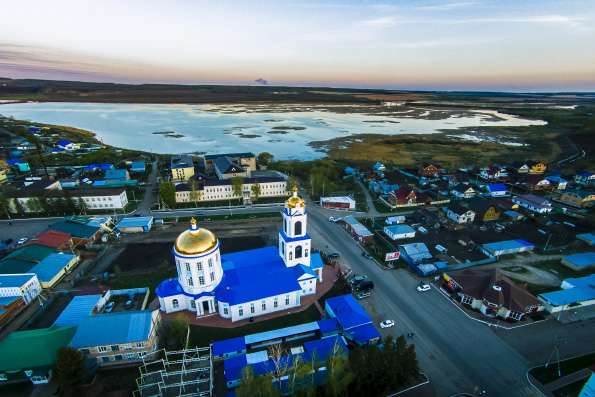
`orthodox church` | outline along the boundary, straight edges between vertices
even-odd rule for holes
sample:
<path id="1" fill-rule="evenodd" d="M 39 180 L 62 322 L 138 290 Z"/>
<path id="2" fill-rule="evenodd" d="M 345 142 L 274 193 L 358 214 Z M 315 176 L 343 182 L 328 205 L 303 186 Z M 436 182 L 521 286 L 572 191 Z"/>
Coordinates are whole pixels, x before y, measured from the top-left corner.
<path id="1" fill-rule="evenodd" d="M 322 273 L 323 263 L 319 253 L 311 253 L 311 239 L 307 232 L 307 217 L 304 200 L 297 195 L 297 188 L 286 202 L 282 212 L 283 227 L 279 234 L 279 241 L 278 245 L 221 255 L 219 241 L 215 234 L 203 227 L 199 227 L 195 219 L 192 219 L 190 228 L 178 235 L 172 251 L 179 277 L 165 280 L 159 284 L 156 291 L 161 310 L 167 313 L 182 311 L 191 311 L 198 317 L 216 314 L 233 322 L 300 306 L 302 296 L 315 294 L 318 281 L 322 283 Z"/>

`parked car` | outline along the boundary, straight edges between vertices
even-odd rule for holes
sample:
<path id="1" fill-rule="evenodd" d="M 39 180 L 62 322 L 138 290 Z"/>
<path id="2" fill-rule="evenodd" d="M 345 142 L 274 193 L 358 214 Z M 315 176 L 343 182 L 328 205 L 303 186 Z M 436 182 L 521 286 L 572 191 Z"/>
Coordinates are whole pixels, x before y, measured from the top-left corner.
<path id="1" fill-rule="evenodd" d="M 363 299 L 368 297 L 371 296 L 371 292 L 370 291 L 366 291 L 364 292 L 359 292 L 354 296 L 358 299 Z"/>
<path id="2" fill-rule="evenodd" d="M 373 258 L 372 257 L 371 255 L 364 251 L 362 251 L 361 255 L 366 258 L 369 259 Z"/>
<path id="3" fill-rule="evenodd" d="M 23 237 L 23 238 L 18 239 L 16 243 L 18 245 L 22 245 L 26 243 L 29 239 L 27 237 Z"/>
<path id="4" fill-rule="evenodd" d="M 421 284 L 416 287 L 418 288 L 416 288 L 418 292 L 425 292 L 430 290 L 431 288 L 431 286 L 429 284 L 425 283 L 421 283 Z"/>
<path id="5" fill-rule="evenodd" d="M 328 255 L 328 258 L 332 260 L 337 259 L 341 256 L 340 255 L 339 253 L 332 253 Z"/>
<path id="6" fill-rule="evenodd" d="M 364 291 L 370 291 L 374 288 L 374 284 L 372 281 L 368 280 L 364 280 L 356 284 L 352 284 L 352 288 L 356 290 L 361 292 Z"/>
<path id="7" fill-rule="evenodd" d="M 365 275 L 355 275 L 348 281 L 350 282 L 352 286 L 356 285 L 368 279 L 369 278 Z"/>
<path id="8" fill-rule="evenodd" d="M 125 303 L 125 308 L 129 309 L 133 307 L 134 303 L 133 300 L 127 300 Z"/>
<path id="9" fill-rule="evenodd" d="M 114 302 L 111 302 L 107 303 L 104 309 L 104 313 L 111 313 L 113 311 L 114 307 Z"/>
<path id="10" fill-rule="evenodd" d="M 381 322 L 380 323 L 380 327 L 383 329 L 390 328 L 395 326 L 395 322 L 392 320 L 385 320 Z"/>
<path id="11" fill-rule="evenodd" d="M 336 219 L 332 216 L 331 216 L 328 218 L 329 222 L 336 222 Z"/>

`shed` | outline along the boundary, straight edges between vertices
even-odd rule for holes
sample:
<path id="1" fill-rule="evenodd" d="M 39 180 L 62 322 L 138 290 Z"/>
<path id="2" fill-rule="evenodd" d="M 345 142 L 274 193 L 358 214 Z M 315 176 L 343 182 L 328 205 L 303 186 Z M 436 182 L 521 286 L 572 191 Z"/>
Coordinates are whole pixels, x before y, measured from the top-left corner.
<path id="1" fill-rule="evenodd" d="M 132 163 L 131 161 L 130 171 L 136 173 L 144 173 L 146 169 L 145 162 L 143 161 L 133 161 Z"/>
<path id="2" fill-rule="evenodd" d="M 424 243 L 413 243 L 409 244 L 399 245 L 399 251 L 401 252 L 401 256 L 408 264 L 412 265 L 416 265 L 422 262 L 427 259 L 431 259 L 432 255 L 427 247 Z"/>
<path id="3" fill-rule="evenodd" d="M 573 270 L 578 271 L 583 271 L 595 267 L 595 252 L 586 252 L 584 253 L 580 253 L 569 255 L 562 257 L 561 263 L 566 266 Z"/>
<path id="4" fill-rule="evenodd" d="M 350 215 L 341 219 L 345 224 L 345 226 L 352 234 L 358 241 L 365 243 L 370 242 L 373 238 L 373 233 L 362 224 L 354 217 Z"/>
<path id="5" fill-rule="evenodd" d="M 154 217 L 126 217 L 119 222 L 116 227 L 120 232 L 125 233 L 132 233 L 147 232 L 151 230 L 153 223 Z"/>

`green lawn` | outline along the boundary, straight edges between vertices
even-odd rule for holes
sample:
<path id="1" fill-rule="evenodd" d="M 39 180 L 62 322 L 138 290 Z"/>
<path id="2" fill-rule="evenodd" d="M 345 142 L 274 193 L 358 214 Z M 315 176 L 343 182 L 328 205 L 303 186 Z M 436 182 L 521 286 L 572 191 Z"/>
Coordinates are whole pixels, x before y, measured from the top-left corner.
<path id="1" fill-rule="evenodd" d="M 295 313 L 266 321 L 258 322 L 235 328 L 224 328 L 208 327 L 191 325 L 191 344 L 195 346 L 207 346 L 214 341 L 242 336 L 254 333 L 262 332 L 276 329 L 300 324 L 319 320 L 321 317 L 315 305 L 311 305 L 309 308 L 301 312 Z"/>
<path id="2" fill-rule="evenodd" d="M 559 362 L 560 364 L 561 375 L 564 376 L 595 365 L 595 352 L 590 354 Z M 544 365 L 530 370 L 531 375 L 544 384 L 546 384 L 558 379 L 558 365 L 554 362 L 549 365 L 546 369 Z"/>
<path id="3" fill-rule="evenodd" d="M 177 274 L 175 266 L 172 265 L 166 268 L 158 268 L 151 272 L 143 273 L 131 272 L 117 273 L 109 282 L 109 286 L 113 289 L 123 289 L 148 287 L 150 291 L 150 296 L 149 301 L 153 298 L 155 290 L 158 284 L 165 279 L 175 277 Z"/>
<path id="4" fill-rule="evenodd" d="M 562 280 L 568 278 L 576 277 L 580 277 L 591 273 L 590 271 L 584 272 L 577 272 L 561 264 L 561 260 L 554 260 L 552 261 L 548 261 L 535 264 L 533 266 L 543 270 L 548 271 L 558 276 Z"/>

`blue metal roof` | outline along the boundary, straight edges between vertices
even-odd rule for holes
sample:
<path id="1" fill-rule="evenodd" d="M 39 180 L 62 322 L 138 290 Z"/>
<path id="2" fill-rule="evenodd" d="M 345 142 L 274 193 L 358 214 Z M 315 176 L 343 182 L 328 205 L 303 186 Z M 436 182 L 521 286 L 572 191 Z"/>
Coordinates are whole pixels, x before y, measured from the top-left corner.
<path id="1" fill-rule="evenodd" d="M 318 323 L 320 331 L 323 334 L 331 333 L 339 330 L 339 324 L 336 318 L 331 318 L 327 319 L 319 320 Z"/>
<path id="2" fill-rule="evenodd" d="M 117 228 L 132 227 L 149 227 L 153 222 L 153 217 L 126 217 L 128 218 L 124 218 L 117 224 Z"/>
<path id="3" fill-rule="evenodd" d="M 589 287 L 595 288 L 595 274 L 592 274 L 587 276 L 575 278 L 568 278 L 563 280 L 563 284 L 571 285 L 575 287 Z"/>
<path id="4" fill-rule="evenodd" d="M 152 311 L 135 311 L 121 312 L 88 316 L 81 321 L 73 338 L 71 344 L 72 348 L 82 348 L 144 341 L 148 339 L 152 325 Z"/>
<path id="5" fill-rule="evenodd" d="M 6 297 L 0 297 L 0 307 L 3 306 L 8 306 L 15 302 L 17 300 L 22 298 L 19 296 L 8 296 Z M 1 308 L 0 310 L 0 314 L 3 312 Z"/>
<path id="6" fill-rule="evenodd" d="M 297 280 L 305 273 L 299 266 L 287 267 L 278 253 L 278 248 L 273 246 L 243 251 L 220 256 L 224 272 L 223 278 L 215 290 L 217 300 L 232 305 L 244 303 L 268 297 L 302 290 Z"/>
<path id="7" fill-rule="evenodd" d="M 82 238 L 91 238 L 99 229 L 99 227 L 95 227 L 88 225 L 78 223 L 69 221 L 59 221 L 50 225 L 49 229 L 60 231 L 67 233 L 75 237 Z"/>
<path id="8" fill-rule="evenodd" d="M 321 257 L 320 253 L 316 252 L 311 254 L 310 263 L 311 261 L 310 266 L 313 270 L 314 269 L 322 268 L 324 265 L 323 261 Z"/>
<path id="9" fill-rule="evenodd" d="M 319 329 L 318 322 L 311 322 L 309 323 L 301 324 L 297 325 L 269 331 L 247 335 L 244 338 L 246 344 L 252 344 L 260 342 L 282 338 L 288 336 L 315 331 Z"/>
<path id="10" fill-rule="evenodd" d="M 539 295 L 542 299 L 554 306 L 559 306 L 572 304 L 590 300 L 595 299 L 595 287 L 573 287 L 575 288 L 565 289 L 547 293 L 543 293 Z"/>
<path id="11" fill-rule="evenodd" d="M 578 395 L 578 397 L 594 397 L 595 395 L 595 373 L 591 372 L 591 374 L 589 378 L 583 387 Z"/>
<path id="12" fill-rule="evenodd" d="M 515 240 L 509 240 L 491 243 L 481 245 L 486 249 L 492 251 L 498 251 L 516 249 L 527 247 L 533 249 L 534 245 L 527 241 L 519 239 Z"/>
<path id="13" fill-rule="evenodd" d="M 30 274 L 0 274 L 0 288 L 9 288 L 22 287 L 26 283 L 32 278 L 35 277 L 35 274 L 28 273 Z"/>
<path id="14" fill-rule="evenodd" d="M 368 344 L 367 343 L 376 339 L 381 338 L 380 333 L 372 323 L 368 323 L 352 328 L 347 331 L 347 336 L 355 342 L 360 345 Z"/>
<path id="15" fill-rule="evenodd" d="M 506 185 L 502 184 L 488 184 L 488 190 L 491 192 L 496 192 L 507 191 Z"/>
<path id="16" fill-rule="evenodd" d="M 131 163 L 131 165 L 130 169 L 133 171 L 144 171 L 146 167 L 145 166 L 145 162 L 143 161 L 135 161 Z"/>
<path id="17" fill-rule="evenodd" d="M 411 226 L 404 224 L 396 224 L 398 225 L 385 226 L 385 228 L 383 228 L 393 234 L 402 234 L 415 233 L 415 231 Z"/>
<path id="18" fill-rule="evenodd" d="M 110 180 L 124 180 L 128 177 L 126 169 L 116 169 L 110 168 L 105 171 L 105 179 Z"/>
<path id="19" fill-rule="evenodd" d="M 61 252 L 49 255 L 32 268 L 30 270 L 31 273 L 35 273 L 41 282 L 48 282 L 52 280 L 59 272 L 67 266 L 70 261 L 75 258 L 75 255 Z"/>
<path id="20" fill-rule="evenodd" d="M 58 146 L 63 147 L 64 147 L 72 143 L 71 141 L 65 139 L 61 139 L 56 142 Z"/>
<path id="21" fill-rule="evenodd" d="M 232 338 L 214 342 L 212 345 L 213 356 L 220 357 L 226 354 L 246 351 L 246 345 L 243 337 L 235 337 L 237 338 Z"/>
<path id="22" fill-rule="evenodd" d="M 584 233 L 582 234 L 578 234 L 577 233 L 576 238 L 586 241 L 589 245 L 595 245 L 595 234 L 593 233 Z"/>
<path id="23" fill-rule="evenodd" d="M 88 316 L 91 315 L 101 296 L 99 293 L 95 295 L 87 295 L 75 296 L 58 317 L 53 324 L 59 326 L 70 326 L 68 325 L 78 326 L 81 321 Z"/>
<path id="24" fill-rule="evenodd" d="M 587 252 L 583 253 L 579 253 L 571 255 L 565 256 L 563 258 L 564 261 L 568 262 L 572 265 L 576 267 L 588 267 L 595 266 L 595 252 Z"/>
<path id="25" fill-rule="evenodd" d="M 355 327 L 373 322 L 365 310 L 350 294 L 347 294 L 327 299 L 325 303 L 325 306 L 329 315 L 336 318 L 338 322 L 345 331 Z"/>

